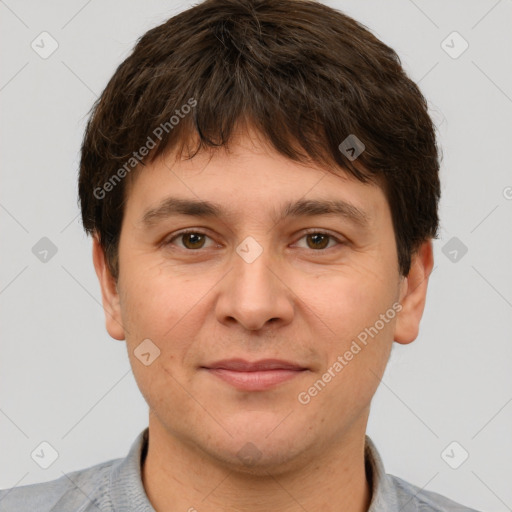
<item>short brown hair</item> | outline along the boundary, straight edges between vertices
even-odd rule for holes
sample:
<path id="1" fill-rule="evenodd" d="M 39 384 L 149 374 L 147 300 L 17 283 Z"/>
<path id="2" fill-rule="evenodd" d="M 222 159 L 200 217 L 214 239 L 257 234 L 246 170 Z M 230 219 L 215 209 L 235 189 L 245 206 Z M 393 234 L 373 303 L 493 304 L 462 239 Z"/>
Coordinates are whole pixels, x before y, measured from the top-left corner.
<path id="1" fill-rule="evenodd" d="M 133 167 L 132 176 L 159 155 L 176 148 L 179 154 L 192 136 L 197 142 L 196 150 L 226 146 L 239 122 L 249 122 L 284 156 L 299 162 L 310 161 L 333 168 L 342 168 L 364 183 L 371 181 L 381 183 L 389 202 L 396 239 L 399 269 L 402 276 L 409 273 L 412 256 L 422 242 L 438 236 L 439 158 L 434 125 L 427 111 L 427 103 L 416 84 L 408 78 L 395 51 L 376 38 L 365 26 L 337 10 L 311 0 L 207 0 L 178 14 L 142 36 L 129 57 L 121 63 L 93 108 L 85 133 L 81 151 L 79 191 L 83 225 L 87 233 L 98 235 L 112 275 L 118 277 L 118 245 L 127 190 L 124 178 Z M 364 150 L 355 161 L 339 145 L 351 134 L 364 144 Z M 144 147 L 144 159 L 137 152 Z"/>

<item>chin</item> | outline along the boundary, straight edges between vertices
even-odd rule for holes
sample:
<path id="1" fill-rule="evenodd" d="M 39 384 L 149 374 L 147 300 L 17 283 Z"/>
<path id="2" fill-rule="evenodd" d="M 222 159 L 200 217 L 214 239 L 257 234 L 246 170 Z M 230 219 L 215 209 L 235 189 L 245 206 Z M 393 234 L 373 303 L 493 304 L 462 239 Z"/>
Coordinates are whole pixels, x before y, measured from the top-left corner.
<path id="1" fill-rule="evenodd" d="M 254 425 L 235 431 L 228 429 L 232 436 L 227 439 L 224 435 L 224 440 L 215 444 L 217 455 L 225 463 L 232 467 L 236 467 L 240 471 L 253 474 L 258 473 L 268 476 L 268 472 L 283 471 L 290 468 L 297 456 L 308 448 L 303 445 L 304 438 L 299 431 L 293 436 L 289 428 L 280 430 L 277 423 L 273 421 L 272 425 L 256 427 Z"/>

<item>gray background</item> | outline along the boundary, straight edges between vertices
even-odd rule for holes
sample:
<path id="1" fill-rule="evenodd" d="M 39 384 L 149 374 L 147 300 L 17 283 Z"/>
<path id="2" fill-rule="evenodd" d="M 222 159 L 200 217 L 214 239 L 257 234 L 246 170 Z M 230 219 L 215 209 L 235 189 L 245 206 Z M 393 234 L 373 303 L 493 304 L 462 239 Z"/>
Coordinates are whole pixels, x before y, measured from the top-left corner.
<path id="1" fill-rule="evenodd" d="M 127 56 L 139 35 L 192 4 L 187 2 L 153 1 L 88 1 L 45 2 L 8 0 L 0 3 L 2 73 L 0 78 L 2 179 L 0 194 L 1 246 L 0 285 L 1 326 L 0 389 L 0 488 L 49 480 L 107 459 L 124 456 L 137 434 L 147 425 L 147 407 L 133 379 L 124 343 L 110 339 L 105 329 L 100 292 L 92 264 L 91 242 L 82 231 L 78 214 L 76 181 L 79 148 L 88 111 L 119 63 Z M 435 269 L 431 277 L 426 309 L 418 339 L 407 347 L 396 344 L 388 367 L 373 402 L 368 432 L 381 452 L 387 472 L 481 510 L 499 512 L 512 510 L 512 345 L 511 341 L 512 275 L 512 155 L 512 74 L 509 61 L 512 54 L 512 1 L 347 1 L 325 2 L 358 19 L 398 52 L 409 75 L 421 85 L 437 127 L 444 156 L 442 168 L 441 238 L 435 242 Z M 60 455 L 48 469 L 41 469 L 30 456 L 43 440 L 49 442 Z M 42 262 L 31 250 L 45 236 L 58 248 Z M 60 45 L 46 60 L 30 47 L 33 41 L 49 50 L 51 40 L 40 41 L 44 30 Z M 452 441 L 459 443 L 448 459 L 455 465 L 465 449 L 470 457 L 457 469 L 450 468 L 441 455 Z M 459 56 L 463 41 L 449 35 L 456 30 L 470 46 Z"/>

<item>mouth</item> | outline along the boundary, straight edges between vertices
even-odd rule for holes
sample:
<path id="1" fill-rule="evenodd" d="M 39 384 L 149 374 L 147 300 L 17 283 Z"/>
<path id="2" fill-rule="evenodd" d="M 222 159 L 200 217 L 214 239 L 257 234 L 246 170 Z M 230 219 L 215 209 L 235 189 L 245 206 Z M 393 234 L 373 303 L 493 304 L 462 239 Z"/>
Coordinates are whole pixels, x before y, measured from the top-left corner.
<path id="1" fill-rule="evenodd" d="M 217 362 L 202 368 L 215 377 L 240 390 L 251 391 L 261 391 L 275 387 L 280 384 L 290 380 L 307 372 L 309 370 L 300 365 L 287 361 L 266 359 L 255 362 L 250 362 L 240 359 L 232 359 Z"/>

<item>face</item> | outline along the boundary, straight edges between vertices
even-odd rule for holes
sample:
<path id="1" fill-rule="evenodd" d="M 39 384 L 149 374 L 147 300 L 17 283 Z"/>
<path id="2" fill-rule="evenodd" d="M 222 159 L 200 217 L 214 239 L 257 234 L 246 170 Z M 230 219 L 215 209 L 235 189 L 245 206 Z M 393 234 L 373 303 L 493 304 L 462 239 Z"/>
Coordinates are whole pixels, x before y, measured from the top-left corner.
<path id="1" fill-rule="evenodd" d="M 428 243 L 419 254 L 407 279 L 400 276 L 390 209 L 383 191 L 375 185 L 361 183 L 339 169 L 335 175 L 313 165 L 302 165 L 284 158 L 262 142 L 240 137 L 235 145 L 188 161 L 167 157 L 145 167 L 130 186 L 119 243 L 119 278 L 116 288 L 109 277 L 97 242 L 94 251 L 95 264 L 101 284 L 109 334 L 116 339 L 126 339 L 129 357 L 138 386 L 150 407 L 152 427 L 220 462 L 240 466 L 253 458 L 253 468 L 285 466 L 300 459 L 318 457 L 350 437 L 364 435 L 370 404 L 388 360 L 393 339 L 403 344 L 414 340 L 422 312 L 432 252 Z M 302 370 L 259 373 L 263 381 L 244 373 L 213 370 L 216 362 L 235 358 L 253 362 L 265 359 L 285 360 Z M 218 211 L 189 205 L 178 208 L 170 199 L 213 202 Z M 327 206 L 336 204 L 339 209 L 329 214 Z"/>

